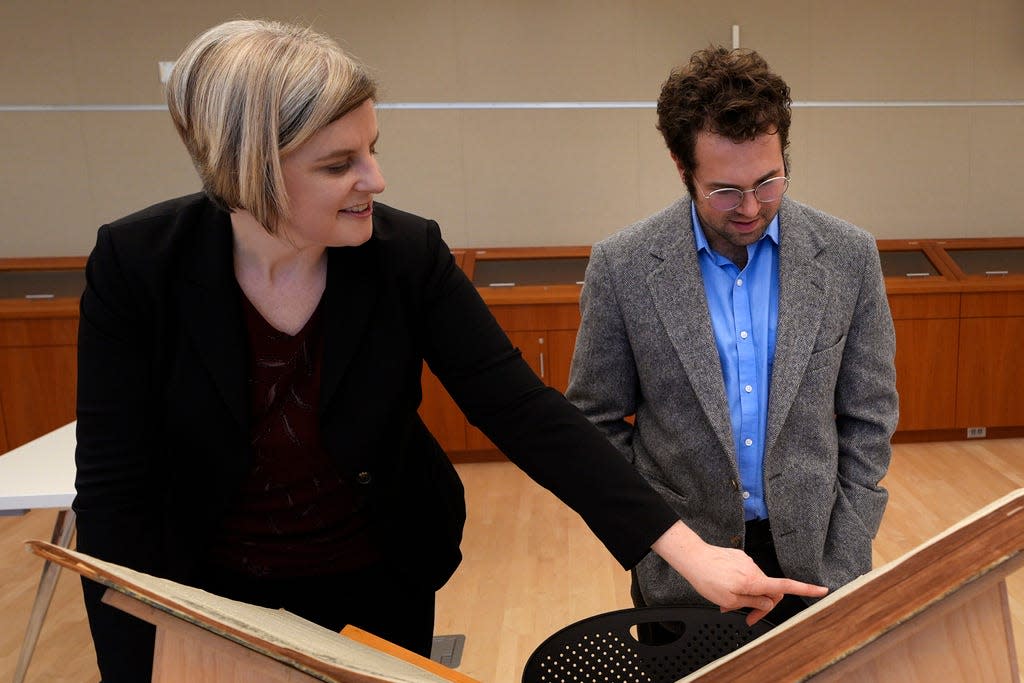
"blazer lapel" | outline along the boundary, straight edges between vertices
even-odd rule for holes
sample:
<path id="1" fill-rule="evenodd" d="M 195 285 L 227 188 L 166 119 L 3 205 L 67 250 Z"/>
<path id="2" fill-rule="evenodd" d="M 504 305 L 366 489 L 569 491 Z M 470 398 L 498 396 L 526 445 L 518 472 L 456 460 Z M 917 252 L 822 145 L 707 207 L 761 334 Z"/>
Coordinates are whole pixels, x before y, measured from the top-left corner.
<path id="1" fill-rule="evenodd" d="M 676 203 L 665 216 L 666 220 L 658 239 L 652 241 L 651 251 L 655 264 L 646 279 L 655 307 L 699 402 L 726 453 L 736 457 L 731 430 L 730 415 L 721 369 L 696 252 L 689 200 L 685 199 Z"/>
<path id="2" fill-rule="evenodd" d="M 771 378 L 765 454 L 770 454 L 780 433 L 797 393 L 810 357 L 824 311 L 826 280 L 825 270 L 816 260 L 824 245 L 819 235 L 809 229 L 797 206 L 786 198 L 780 209 L 779 282 L 779 304 L 775 354 Z"/>
<path id="3" fill-rule="evenodd" d="M 229 214 L 210 205 L 203 209 L 194 249 L 195 258 L 183 275 L 180 288 L 180 317 L 184 328 L 193 341 L 202 362 L 239 426 L 247 430 L 248 420 L 246 369 L 246 343 L 240 298 L 242 294 L 235 278 L 233 266 L 233 242 Z"/>
<path id="4" fill-rule="evenodd" d="M 377 301 L 379 288 L 376 281 L 379 276 L 376 235 L 370 241 L 358 247 L 332 248 L 328 250 L 328 273 L 323 305 L 325 341 L 320 396 L 320 415 L 324 414 L 356 352 L 369 323 L 371 313 Z"/>

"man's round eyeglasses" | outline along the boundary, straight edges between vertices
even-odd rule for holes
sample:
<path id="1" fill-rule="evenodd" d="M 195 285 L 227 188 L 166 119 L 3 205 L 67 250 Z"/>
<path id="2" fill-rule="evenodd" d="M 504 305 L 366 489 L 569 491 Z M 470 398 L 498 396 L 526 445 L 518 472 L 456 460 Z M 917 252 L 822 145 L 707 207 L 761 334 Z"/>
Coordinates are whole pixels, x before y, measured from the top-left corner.
<path id="1" fill-rule="evenodd" d="M 738 207 L 743 203 L 745 194 L 750 193 L 761 203 L 769 203 L 779 200 L 787 191 L 790 179 L 784 176 L 780 176 L 765 180 L 752 189 L 742 190 L 735 188 L 724 188 L 713 191 L 708 194 L 704 194 L 702 188 L 698 187 L 704 199 L 708 201 L 712 208 L 721 211 L 729 211 Z"/>

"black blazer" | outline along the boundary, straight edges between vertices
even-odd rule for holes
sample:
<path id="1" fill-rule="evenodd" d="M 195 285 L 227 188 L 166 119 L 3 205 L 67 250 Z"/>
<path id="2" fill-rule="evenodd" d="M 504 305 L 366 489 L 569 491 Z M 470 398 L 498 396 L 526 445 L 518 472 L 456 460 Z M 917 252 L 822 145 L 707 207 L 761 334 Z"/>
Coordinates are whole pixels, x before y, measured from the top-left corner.
<path id="1" fill-rule="evenodd" d="M 465 516 L 464 491 L 454 468 L 418 416 L 421 371 L 424 358 L 465 413 L 523 470 L 579 512 L 622 565 L 630 568 L 647 553 L 652 542 L 678 518 L 599 432 L 557 392 L 540 382 L 502 332 L 442 240 L 436 223 L 375 203 L 373 238 L 359 247 L 329 248 L 327 284 L 322 304 L 325 335 L 320 421 L 327 450 L 369 503 L 375 532 L 386 551 L 396 549 L 394 561 L 414 557 L 407 570 L 436 590 L 446 582 L 462 559 L 459 548 Z M 101 228 L 87 267 L 87 288 L 82 298 L 79 337 L 77 496 L 78 549 L 98 557 L 187 584 L 204 557 L 214 528 L 249 465 L 245 332 L 240 289 L 234 277 L 230 216 L 199 194 L 166 201 Z M 151 632 L 137 627 L 98 602 L 101 590 L 87 582 L 86 600 L 101 668 L 132 646 L 126 628 L 151 647 Z"/>

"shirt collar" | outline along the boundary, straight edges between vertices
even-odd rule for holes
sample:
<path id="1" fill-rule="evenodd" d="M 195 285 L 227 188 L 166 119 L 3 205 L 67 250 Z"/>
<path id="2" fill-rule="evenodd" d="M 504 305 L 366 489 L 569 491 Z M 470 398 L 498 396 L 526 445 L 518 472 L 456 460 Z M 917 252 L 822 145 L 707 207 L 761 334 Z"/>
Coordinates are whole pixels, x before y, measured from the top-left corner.
<path id="1" fill-rule="evenodd" d="M 691 214 L 697 252 L 705 251 L 710 254 L 716 253 L 711 248 L 706 237 L 695 208 L 695 202 L 691 201 Z M 777 247 L 779 243 L 779 213 L 777 212 L 768 226 L 765 232 L 758 242 L 766 238 L 770 238 Z"/>

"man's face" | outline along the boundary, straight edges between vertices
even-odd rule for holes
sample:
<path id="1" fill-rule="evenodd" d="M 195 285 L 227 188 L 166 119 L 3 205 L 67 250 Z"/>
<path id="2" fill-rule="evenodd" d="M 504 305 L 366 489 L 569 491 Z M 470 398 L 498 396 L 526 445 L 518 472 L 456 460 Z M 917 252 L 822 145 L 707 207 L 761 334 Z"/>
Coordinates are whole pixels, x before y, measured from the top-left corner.
<path id="1" fill-rule="evenodd" d="M 725 137 L 706 131 L 697 136 L 695 148 L 696 167 L 691 177 L 695 184 L 696 194 L 693 199 L 697 213 L 709 243 L 715 251 L 734 261 L 746 263 L 746 247 L 760 239 L 778 210 L 781 199 L 766 203 L 759 202 L 752 192 L 746 192 L 740 205 L 728 211 L 723 211 L 713 208 L 704 196 L 723 188 L 751 190 L 767 179 L 785 175 L 785 166 L 779 136 L 775 133 L 760 135 L 753 140 L 736 143 Z M 686 171 L 680 167 L 677 160 L 677 167 L 685 183 Z"/>

